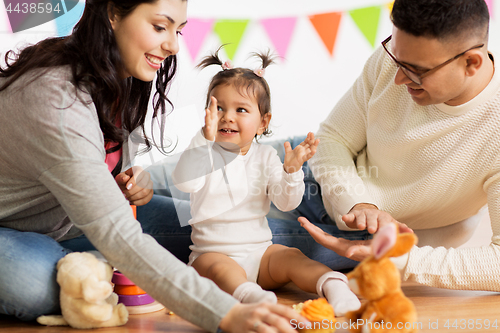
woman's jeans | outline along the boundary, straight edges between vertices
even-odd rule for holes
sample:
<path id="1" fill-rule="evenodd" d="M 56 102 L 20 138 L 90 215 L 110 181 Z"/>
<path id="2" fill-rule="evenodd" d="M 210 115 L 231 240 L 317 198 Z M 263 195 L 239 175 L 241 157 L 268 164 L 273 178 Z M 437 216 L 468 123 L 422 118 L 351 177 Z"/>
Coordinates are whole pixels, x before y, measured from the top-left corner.
<path id="1" fill-rule="evenodd" d="M 35 320 L 38 316 L 60 312 L 59 303 L 59 287 L 56 281 L 56 265 L 59 259 L 74 251 L 88 251 L 96 250 L 84 235 L 70 240 L 58 242 L 47 236 L 35 233 L 18 231 L 0 227 L 0 314 L 11 315 L 26 321 Z M 326 213 L 322 203 L 319 187 L 306 166 L 305 171 L 306 192 L 303 201 L 296 210 L 288 213 L 282 213 L 273 208 L 268 217 L 269 224 L 273 234 L 273 243 L 299 248 L 307 256 L 325 264 L 334 270 L 351 269 L 357 263 L 319 245 L 295 219 L 299 216 L 304 216 L 331 235 L 348 239 L 368 239 L 369 235 L 364 231 L 345 232 L 339 230 Z M 189 201 L 180 201 L 164 195 L 154 195 L 152 200 L 145 206 L 137 207 L 137 218 L 141 223 L 144 232 L 153 236 L 158 242 L 182 261 L 187 262 L 190 252 L 189 248 L 191 244 L 191 226 L 181 227 L 177 213 L 190 214 Z M 303 140 L 298 139 L 292 142 L 294 146 Z"/>

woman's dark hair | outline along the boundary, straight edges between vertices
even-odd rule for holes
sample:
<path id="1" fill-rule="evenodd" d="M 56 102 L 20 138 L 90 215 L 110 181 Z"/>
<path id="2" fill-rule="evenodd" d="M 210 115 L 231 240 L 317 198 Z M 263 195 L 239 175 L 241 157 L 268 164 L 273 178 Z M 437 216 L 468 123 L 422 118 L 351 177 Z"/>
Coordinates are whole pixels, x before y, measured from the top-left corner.
<path id="1" fill-rule="evenodd" d="M 394 25 L 399 29 L 415 36 L 424 36 L 443 40 L 466 36 L 475 35 L 482 41 L 486 41 L 488 36 L 489 16 L 489 12 L 485 0 L 395 0 L 391 15 L 391 19 Z"/>
<path id="2" fill-rule="evenodd" d="M 140 127 L 142 131 L 143 140 L 146 146 L 145 151 L 149 151 L 153 145 L 146 135 L 144 126 L 148 103 L 152 88 L 152 82 L 145 82 L 132 77 L 125 79 L 120 78 L 123 66 L 112 28 L 109 20 L 108 7 L 120 18 L 126 17 L 139 5 L 145 3 L 153 3 L 158 0 L 87 0 L 83 15 L 74 28 L 72 34 L 66 37 L 49 38 L 27 47 L 16 54 L 12 49 L 5 54 L 6 68 L 0 68 L 0 77 L 8 78 L 3 86 L 0 86 L 0 91 L 5 89 L 21 76 L 33 69 L 46 68 L 68 65 L 72 70 L 73 83 L 80 90 L 84 89 L 89 92 L 95 105 L 105 142 L 118 144 L 106 152 L 110 153 L 120 149 L 125 139 L 125 134 L 122 129 L 129 133 Z M 153 100 L 154 111 L 153 116 L 166 115 L 167 102 L 173 108 L 166 95 L 177 68 L 176 55 L 166 58 L 157 74 L 156 91 Z M 118 128 L 116 124 L 117 119 L 121 121 L 122 127 Z M 163 133 L 164 121 L 161 121 L 161 133 Z M 112 173 L 121 168 L 121 162 Z M 163 138 L 161 134 L 161 148 L 163 149 Z"/>
<path id="3" fill-rule="evenodd" d="M 237 89 L 245 92 L 250 96 L 255 96 L 261 116 L 271 112 L 271 104 L 270 89 L 266 80 L 261 75 L 257 75 L 255 71 L 245 68 L 238 67 L 236 68 L 226 68 L 216 74 L 212 79 L 209 85 L 205 108 L 209 105 L 212 92 L 217 86 L 224 85 L 232 85 Z M 202 69 L 212 65 L 224 66 L 218 54 L 223 45 L 212 54 L 203 58 L 197 67 Z M 258 57 L 262 62 L 261 70 L 265 70 L 270 64 L 274 63 L 275 58 L 269 50 L 265 53 L 253 53 L 252 56 Z M 262 135 L 271 135 L 272 131 L 266 128 Z"/>

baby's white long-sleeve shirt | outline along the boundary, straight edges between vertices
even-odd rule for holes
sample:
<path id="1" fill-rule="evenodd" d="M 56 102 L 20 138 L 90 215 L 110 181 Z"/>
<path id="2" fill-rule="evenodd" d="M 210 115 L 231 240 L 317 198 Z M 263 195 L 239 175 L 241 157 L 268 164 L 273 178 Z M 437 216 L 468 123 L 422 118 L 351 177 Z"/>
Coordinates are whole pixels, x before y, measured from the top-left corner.
<path id="1" fill-rule="evenodd" d="M 201 131 L 199 131 L 181 157 L 172 174 L 173 183 L 179 190 L 190 193 L 192 219 L 188 222 L 193 228 L 192 239 L 194 244 L 191 249 L 198 252 L 216 252 L 228 254 L 241 244 L 248 243 L 263 243 L 271 240 L 272 236 L 266 217 L 270 209 L 271 200 L 281 211 L 288 211 L 296 208 L 301 202 L 305 186 L 303 180 L 304 175 L 302 169 L 292 174 L 286 173 L 275 149 L 270 146 L 253 143 L 246 155 L 240 155 L 225 150 L 218 144 L 205 139 Z"/>

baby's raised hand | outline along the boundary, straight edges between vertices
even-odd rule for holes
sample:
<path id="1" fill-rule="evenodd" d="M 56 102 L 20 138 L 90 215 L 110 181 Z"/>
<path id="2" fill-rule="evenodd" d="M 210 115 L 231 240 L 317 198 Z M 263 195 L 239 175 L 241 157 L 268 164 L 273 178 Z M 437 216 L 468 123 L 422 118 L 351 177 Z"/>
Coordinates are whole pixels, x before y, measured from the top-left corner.
<path id="1" fill-rule="evenodd" d="M 297 171 L 302 167 L 303 163 L 310 159 L 315 153 L 319 143 L 319 139 L 315 139 L 313 132 L 309 132 L 305 140 L 299 145 L 292 150 L 291 146 L 289 142 L 285 142 L 284 146 L 285 150 L 284 170 L 288 173 L 293 173 Z"/>
<path id="2" fill-rule="evenodd" d="M 206 107 L 205 125 L 203 128 L 203 133 L 205 138 L 210 141 L 214 141 L 217 134 L 218 128 L 218 110 L 217 99 L 211 95 L 211 101 L 207 109 Z"/>

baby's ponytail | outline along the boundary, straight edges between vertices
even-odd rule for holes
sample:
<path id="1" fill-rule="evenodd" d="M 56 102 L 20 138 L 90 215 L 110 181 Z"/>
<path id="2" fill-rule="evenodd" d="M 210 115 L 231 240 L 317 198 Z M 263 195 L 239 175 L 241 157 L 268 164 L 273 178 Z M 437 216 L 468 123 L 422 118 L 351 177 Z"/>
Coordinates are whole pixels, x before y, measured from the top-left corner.
<path id="1" fill-rule="evenodd" d="M 223 62 L 220 59 L 218 54 L 224 45 L 222 45 L 213 53 L 203 58 L 199 64 L 195 67 L 198 68 L 203 69 L 207 67 L 212 65 L 216 65 L 223 66 Z"/>
<path id="2" fill-rule="evenodd" d="M 264 70 L 270 65 L 275 63 L 276 55 L 275 57 L 269 49 L 264 53 L 255 52 L 250 55 L 261 59 L 262 63 L 262 65 L 261 69 Z"/>

